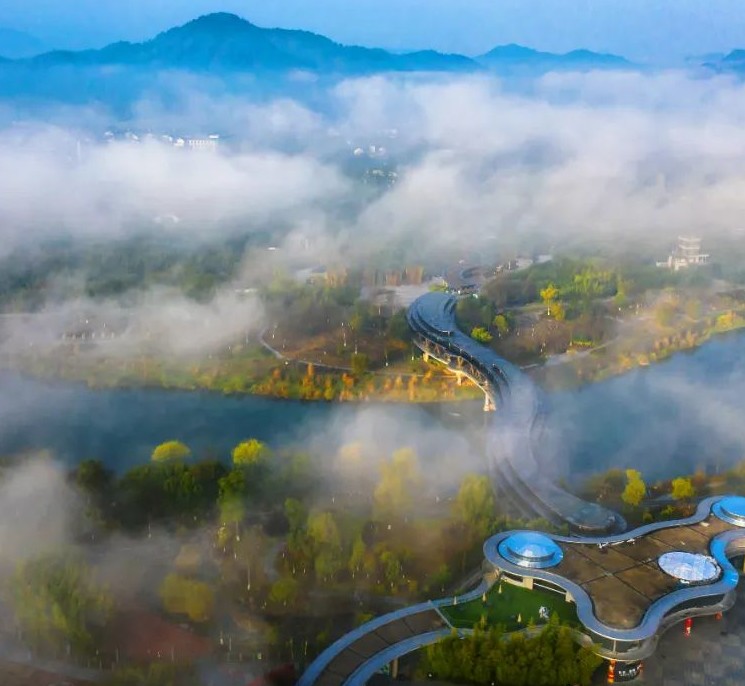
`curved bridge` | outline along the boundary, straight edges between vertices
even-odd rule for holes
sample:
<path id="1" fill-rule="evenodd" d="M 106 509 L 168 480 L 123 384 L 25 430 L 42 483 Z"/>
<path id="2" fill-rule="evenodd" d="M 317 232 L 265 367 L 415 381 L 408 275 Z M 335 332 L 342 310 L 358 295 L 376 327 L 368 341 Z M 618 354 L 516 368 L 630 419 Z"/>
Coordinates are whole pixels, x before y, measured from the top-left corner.
<path id="1" fill-rule="evenodd" d="M 539 463 L 533 443 L 539 432 L 543 415 L 543 402 L 539 390 L 521 370 L 486 347 L 477 343 L 458 329 L 455 320 L 456 297 L 441 293 L 429 293 L 416 300 L 409 308 L 407 316 L 416 344 L 425 355 L 437 359 L 455 373 L 468 377 L 483 390 L 487 399 L 485 409 L 495 409 L 488 437 L 488 450 L 490 467 L 495 485 L 502 494 L 525 517 L 542 517 L 557 525 L 568 524 L 572 530 L 584 533 L 616 533 L 626 528 L 625 522 L 619 514 L 597 504 L 584 501 L 558 487 L 546 474 L 546 466 Z"/>
<path id="2" fill-rule="evenodd" d="M 692 518 L 648 525 L 623 533 L 627 526 L 621 515 L 594 503 L 585 502 L 557 486 L 545 474 L 535 456 L 533 442 L 541 423 L 543 405 L 540 393 L 531 381 L 515 366 L 459 331 L 455 322 L 455 297 L 433 292 L 416 300 L 406 313 L 418 347 L 425 353 L 475 382 L 487 396 L 486 409 L 492 410 L 488 452 L 494 482 L 500 492 L 526 516 L 539 516 L 570 527 L 574 536 L 541 535 L 561 551 L 547 569 L 502 556 L 500 544 L 516 532 L 499 533 L 484 543 L 486 573 L 480 586 L 464 596 L 424 603 L 373 619 L 335 642 L 312 663 L 299 680 L 298 686 L 363 686 L 372 675 L 397 658 L 444 638 L 455 631 L 441 610 L 479 599 L 498 579 L 532 588 L 534 583 L 566 595 L 566 600 L 575 602 L 582 642 L 595 646 L 601 656 L 626 661 L 638 660 L 652 653 L 660 633 L 674 623 L 688 617 L 726 610 L 732 605 L 739 576 L 729 559 L 745 553 L 745 498 L 715 497 L 701 502 Z M 659 563 L 660 554 L 686 552 L 715 561 L 717 577 L 691 586 L 666 574 Z"/>

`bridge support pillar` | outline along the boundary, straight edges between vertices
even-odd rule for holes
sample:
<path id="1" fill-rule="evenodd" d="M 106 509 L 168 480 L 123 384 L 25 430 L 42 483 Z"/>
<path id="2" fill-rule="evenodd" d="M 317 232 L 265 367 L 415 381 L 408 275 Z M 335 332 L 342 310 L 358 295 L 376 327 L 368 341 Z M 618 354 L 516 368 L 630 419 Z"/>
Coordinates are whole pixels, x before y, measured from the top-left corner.
<path id="1" fill-rule="evenodd" d="M 399 659 L 397 658 L 391 662 L 390 667 L 390 677 L 395 680 L 398 676 L 399 670 Z"/>
<path id="2" fill-rule="evenodd" d="M 485 395 L 484 408 L 484 412 L 492 412 L 496 410 L 496 408 L 490 397 L 487 395 Z"/>
<path id="3" fill-rule="evenodd" d="M 426 351 L 424 351 L 423 354 L 423 359 L 425 363 L 429 361 L 429 357 L 430 357 L 429 353 Z"/>
<path id="4" fill-rule="evenodd" d="M 463 381 L 464 376 L 462 372 L 457 371 L 455 372 L 456 376 L 457 386 L 461 386 Z"/>

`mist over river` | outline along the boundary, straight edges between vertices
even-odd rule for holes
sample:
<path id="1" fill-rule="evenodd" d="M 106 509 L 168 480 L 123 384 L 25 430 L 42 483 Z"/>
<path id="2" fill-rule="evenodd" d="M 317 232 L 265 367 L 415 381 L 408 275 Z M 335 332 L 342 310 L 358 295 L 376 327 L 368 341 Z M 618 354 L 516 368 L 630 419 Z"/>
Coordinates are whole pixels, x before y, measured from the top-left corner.
<path id="1" fill-rule="evenodd" d="M 375 441 L 375 422 L 394 415 L 398 424 L 420 437 L 412 440 L 426 469 L 426 444 L 421 442 L 428 432 L 467 431 L 477 440 L 486 418 L 478 402 L 429 406 L 403 405 L 378 405 L 372 414 L 369 405 L 312 403 L 199 392 L 117 389 L 93 390 L 78 384 L 34 379 L 11 373 L 0 374 L 0 456 L 46 449 L 70 465 L 87 458 L 97 458 L 119 471 L 148 460 L 154 445 L 174 438 L 188 443 L 197 457 L 215 456 L 226 459 L 235 443 L 254 436 L 276 447 L 293 443 L 308 446 L 313 436 L 338 434 L 339 441 L 350 440 L 343 432 L 365 412 L 371 427 L 369 440 Z M 745 456 L 745 336 L 733 335 L 716 340 L 691 353 L 680 354 L 666 362 L 577 390 L 550 394 L 544 446 L 560 473 L 575 476 L 612 467 L 639 468 L 649 480 L 702 469 L 722 469 Z M 399 435 L 398 443 L 408 439 Z"/>

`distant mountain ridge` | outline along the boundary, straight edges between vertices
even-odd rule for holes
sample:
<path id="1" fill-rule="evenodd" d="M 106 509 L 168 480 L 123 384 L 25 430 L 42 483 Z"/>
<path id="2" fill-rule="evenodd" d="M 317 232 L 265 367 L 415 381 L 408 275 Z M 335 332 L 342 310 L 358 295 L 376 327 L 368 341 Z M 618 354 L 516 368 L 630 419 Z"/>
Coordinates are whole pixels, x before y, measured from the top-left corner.
<path id="1" fill-rule="evenodd" d="M 334 73 L 363 73 L 393 71 L 422 71 L 473 72 L 485 69 L 513 68 L 517 63 L 534 69 L 577 68 L 611 68 L 632 66 L 624 58 L 579 50 L 562 55 L 538 51 L 515 45 L 501 46 L 477 58 L 428 50 L 398 54 L 381 49 L 341 45 L 324 36 L 307 31 L 259 27 L 233 14 L 216 13 L 203 16 L 163 32 L 151 39 L 140 43 L 117 42 L 98 50 L 70 51 L 53 51 L 22 61 L 28 66 L 36 67 L 121 65 L 138 67 L 220 71 L 273 71 L 304 70 Z"/>
<path id="2" fill-rule="evenodd" d="M 42 53 L 49 48 L 41 40 L 27 33 L 6 27 L 0 27 L 0 57 L 8 59 L 18 59 L 28 57 Z"/>
<path id="3" fill-rule="evenodd" d="M 515 65 L 530 66 L 540 66 L 548 68 L 627 68 L 633 65 L 623 57 L 610 54 L 598 53 L 583 49 L 574 50 L 564 54 L 559 54 L 540 51 L 516 44 L 509 44 L 496 47 L 492 50 L 476 58 L 478 62 L 487 66 L 496 67 Z"/>
<path id="4" fill-rule="evenodd" d="M 143 43 L 118 42 L 97 50 L 51 52 L 29 60 L 35 66 L 74 65 L 122 65 L 203 70 L 283 70 L 298 69 L 346 72 L 429 70 L 457 71 L 478 69 L 478 65 L 467 57 L 427 51 L 397 55 L 378 49 L 341 45 L 323 36 L 306 31 L 262 28 L 233 14 L 218 13 L 203 16 L 184 25 L 170 29 Z"/>

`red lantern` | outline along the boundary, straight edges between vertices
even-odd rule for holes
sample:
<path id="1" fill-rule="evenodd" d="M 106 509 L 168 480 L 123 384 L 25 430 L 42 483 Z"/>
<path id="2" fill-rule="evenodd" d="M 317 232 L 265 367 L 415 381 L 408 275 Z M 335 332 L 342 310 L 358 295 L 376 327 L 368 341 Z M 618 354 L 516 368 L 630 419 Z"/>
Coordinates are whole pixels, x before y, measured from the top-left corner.
<path id="1" fill-rule="evenodd" d="M 690 636 L 691 632 L 692 624 L 692 617 L 691 619 L 690 617 L 685 619 L 684 626 L 684 635 L 686 636 Z"/>
<path id="2" fill-rule="evenodd" d="M 608 665 L 607 684 L 613 684 L 615 680 L 615 669 L 616 659 L 610 659 Z"/>

